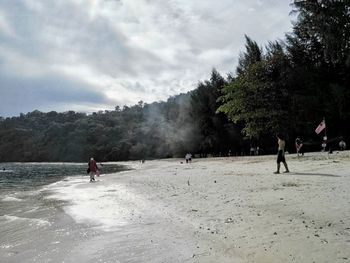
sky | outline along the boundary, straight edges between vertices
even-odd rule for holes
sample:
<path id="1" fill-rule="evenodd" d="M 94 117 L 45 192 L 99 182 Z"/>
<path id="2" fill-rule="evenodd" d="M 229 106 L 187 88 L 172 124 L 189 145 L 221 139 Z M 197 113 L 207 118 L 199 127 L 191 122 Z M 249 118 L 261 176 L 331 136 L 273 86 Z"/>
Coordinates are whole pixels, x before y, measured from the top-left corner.
<path id="1" fill-rule="evenodd" d="M 107 110 L 113 110 L 116 106 L 133 105 L 140 101 L 147 103 L 164 100 L 171 96 L 195 89 L 199 82 L 210 78 L 211 71 L 215 67 L 225 78 L 229 72 L 234 74 L 240 52 L 244 51 L 245 33 L 263 47 L 269 41 L 281 40 L 292 28 L 290 12 L 292 8 L 289 0 L 147 0 L 3 0 L 0 3 L 0 116 L 7 117 L 38 110 L 45 112 L 53 111 L 62 112 L 70 110 L 89 113 Z"/>

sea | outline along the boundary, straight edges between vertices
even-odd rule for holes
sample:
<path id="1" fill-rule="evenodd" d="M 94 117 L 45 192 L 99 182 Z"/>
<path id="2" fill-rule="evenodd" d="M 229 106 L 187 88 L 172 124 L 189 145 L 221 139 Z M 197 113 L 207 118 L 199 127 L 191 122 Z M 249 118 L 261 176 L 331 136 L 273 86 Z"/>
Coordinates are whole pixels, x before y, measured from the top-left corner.
<path id="1" fill-rule="evenodd" d="M 67 201 L 50 198 L 52 186 L 59 182 L 70 181 L 89 182 L 89 177 L 86 172 L 87 164 L 79 163 L 0 163 L 0 262 L 4 263 L 19 262 L 89 262 L 88 251 L 80 252 L 94 246 L 94 244 L 88 244 L 92 239 L 101 234 L 88 225 L 78 223 L 63 210 Z M 128 170 L 128 167 L 113 163 L 99 164 L 102 175 Z M 88 257 L 86 261 L 83 256 Z"/>

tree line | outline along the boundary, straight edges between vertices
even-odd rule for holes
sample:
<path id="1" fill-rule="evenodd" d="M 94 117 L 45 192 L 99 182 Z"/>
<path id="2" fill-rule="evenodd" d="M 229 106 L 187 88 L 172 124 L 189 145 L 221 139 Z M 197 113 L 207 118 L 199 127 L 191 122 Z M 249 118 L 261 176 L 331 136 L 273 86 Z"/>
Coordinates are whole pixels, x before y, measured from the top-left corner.
<path id="1" fill-rule="evenodd" d="M 284 40 L 271 41 L 265 46 L 260 46 L 247 35 L 245 49 L 241 52 L 235 72 L 222 77 L 214 68 L 208 80 L 199 82 L 195 90 L 171 97 L 166 101 L 147 104 L 141 101 L 133 106 L 117 107 L 111 111 L 104 111 L 88 114 L 71 111 L 60 113 L 53 111 L 45 113 L 36 110 L 16 117 L 0 118 L 0 161 L 85 161 L 92 156 L 101 161 L 178 157 L 183 157 L 187 151 L 204 157 L 210 154 L 219 156 L 248 154 L 250 146 L 258 146 L 265 153 L 275 152 L 275 133 L 284 133 L 287 139 L 287 150 L 292 151 L 295 137 L 300 135 L 304 140 L 306 150 L 319 150 L 322 138 L 314 132 L 317 125 L 325 117 L 330 147 L 335 147 L 341 137 L 349 141 L 350 121 L 350 2 L 343 0 L 295 0 L 292 12 L 295 16 L 292 33 L 287 33 Z"/>

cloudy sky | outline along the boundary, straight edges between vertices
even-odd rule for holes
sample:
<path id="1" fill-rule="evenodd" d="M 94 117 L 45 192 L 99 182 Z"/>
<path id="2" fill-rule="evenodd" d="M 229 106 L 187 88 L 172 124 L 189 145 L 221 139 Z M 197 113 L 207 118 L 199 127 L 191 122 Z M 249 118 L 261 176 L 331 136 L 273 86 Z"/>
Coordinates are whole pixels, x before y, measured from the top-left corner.
<path id="1" fill-rule="evenodd" d="M 100 110 L 113 110 L 115 106 L 132 105 L 141 100 L 148 103 L 166 99 L 170 96 L 194 89 L 199 81 L 209 79 L 212 68 L 216 68 L 224 76 L 230 72 L 234 72 L 240 51 L 244 51 L 245 33 L 262 46 L 270 40 L 283 39 L 285 33 L 291 31 L 290 0 L 104 0 L 1 0 L 0 5 L 0 117 L 14 116 L 37 109 L 45 112 L 53 110 L 61 112 L 71 110 L 89 113 Z"/>

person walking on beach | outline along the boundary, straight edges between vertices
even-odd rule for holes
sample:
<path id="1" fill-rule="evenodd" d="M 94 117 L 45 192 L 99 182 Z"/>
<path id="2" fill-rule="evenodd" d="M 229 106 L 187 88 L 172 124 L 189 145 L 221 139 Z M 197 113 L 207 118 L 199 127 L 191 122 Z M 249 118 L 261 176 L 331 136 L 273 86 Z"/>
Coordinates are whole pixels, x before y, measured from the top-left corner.
<path id="1" fill-rule="evenodd" d="M 280 173 L 280 165 L 281 161 L 283 163 L 286 170 L 285 173 L 288 173 L 289 171 L 288 166 L 285 159 L 285 141 L 282 135 L 281 134 L 277 134 L 278 143 L 278 147 L 277 164 L 277 171 L 273 173 L 278 174 Z"/>
<path id="2" fill-rule="evenodd" d="M 90 182 L 96 181 L 95 180 L 95 175 L 99 174 L 98 173 L 98 169 L 96 161 L 95 162 L 94 158 L 90 158 L 90 161 L 88 163 L 88 168 L 90 176 Z"/>
<path id="3" fill-rule="evenodd" d="M 344 140 L 341 140 L 339 143 L 340 150 L 343 151 L 346 149 L 346 144 Z"/>
<path id="4" fill-rule="evenodd" d="M 192 154 L 191 153 L 187 153 L 185 156 L 186 163 L 188 163 L 192 161 Z"/>
<path id="5" fill-rule="evenodd" d="M 295 139 L 295 144 L 297 155 L 299 158 L 299 154 L 304 155 L 302 148 L 303 147 L 303 143 L 299 136 Z"/>

